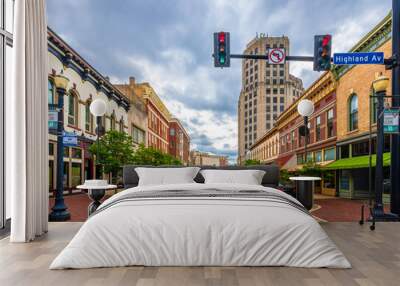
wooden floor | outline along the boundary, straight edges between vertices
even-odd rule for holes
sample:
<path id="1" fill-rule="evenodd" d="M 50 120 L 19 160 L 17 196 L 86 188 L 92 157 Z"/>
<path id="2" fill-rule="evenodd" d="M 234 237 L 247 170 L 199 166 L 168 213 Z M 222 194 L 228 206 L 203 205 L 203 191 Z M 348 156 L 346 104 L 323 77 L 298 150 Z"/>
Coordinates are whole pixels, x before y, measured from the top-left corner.
<path id="1" fill-rule="evenodd" d="M 79 270 L 48 270 L 48 266 L 54 258 L 68 242 L 80 227 L 82 223 L 50 223 L 50 231 L 46 236 L 28 244 L 10 244 L 7 237 L 0 241 L 0 286 L 35 285 L 66 285 L 70 286 L 87 285 L 138 285 L 142 286 L 165 285 L 169 286 L 190 285 L 225 285 L 229 286 L 240 285 L 258 286 L 267 285 L 400 285 L 400 223 L 377 223 L 377 229 L 373 233 L 369 230 L 368 225 L 360 226 L 356 223 L 328 223 L 322 224 L 324 228 L 351 262 L 354 268 L 348 270 L 330 269 L 310 269 L 279 267 L 134 267 Z"/>

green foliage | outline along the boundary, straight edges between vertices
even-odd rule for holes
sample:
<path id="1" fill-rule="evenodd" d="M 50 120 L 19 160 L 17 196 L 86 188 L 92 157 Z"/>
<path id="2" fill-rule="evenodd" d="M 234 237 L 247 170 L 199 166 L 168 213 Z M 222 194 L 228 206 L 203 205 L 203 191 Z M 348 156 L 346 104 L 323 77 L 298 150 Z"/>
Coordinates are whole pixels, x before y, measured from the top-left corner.
<path id="1" fill-rule="evenodd" d="M 310 176 L 321 177 L 322 173 L 322 170 L 320 166 L 314 162 L 307 162 L 307 163 L 303 165 L 302 169 L 298 170 L 298 175 L 305 176 Z"/>
<path id="2" fill-rule="evenodd" d="M 259 160 L 247 159 L 244 163 L 245 166 L 257 165 L 261 165 L 261 162 Z"/>
<path id="3" fill-rule="evenodd" d="M 291 185 L 292 183 L 289 178 L 290 177 L 294 175 L 292 174 L 286 169 L 284 169 L 280 168 L 280 183 L 283 185 Z"/>
<path id="4" fill-rule="evenodd" d="M 138 165 L 150 165 L 154 166 L 163 165 L 182 165 L 182 162 L 169 154 L 164 153 L 154 148 L 150 147 L 146 147 L 142 145 L 138 146 L 140 147 L 134 152 L 132 163 Z"/>
<path id="5" fill-rule="evenodd" d="M 89 147 L 89 150 L 92 154 L 97 155 L 97 151 L 99 151 L 99 157 L 97 163 L 101 164 L 104 173 L 111 173 L 112 175 L 116 175 L 120 172 L 123 165 L 130 164 L 132 163 L 134 158 L 133 153 L 133 149 L 132 140 L 130 136 L 126 133 L 113 130 L 108 130 L 104 136 L 100 138 L 99 143 L 99 149 L 96 142 Z"/>

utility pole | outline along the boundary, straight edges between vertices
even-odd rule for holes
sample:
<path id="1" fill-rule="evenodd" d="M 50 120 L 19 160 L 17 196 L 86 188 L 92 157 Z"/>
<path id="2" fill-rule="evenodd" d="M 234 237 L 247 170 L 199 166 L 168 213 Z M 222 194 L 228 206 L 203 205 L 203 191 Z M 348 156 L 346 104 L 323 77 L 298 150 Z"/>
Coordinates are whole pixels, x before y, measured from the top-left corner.
<path id="1" fill-rule="evenodd" d="M 398 62 L 400 55 L 400 0 L 392 0 L 392 57 L 394 61 L 392 72 L 392 95 L 394 95 L 392 98 L 392 107 L 396 107 L 400 108 L 400 65 L 399 67 Z M 392 138 L 391 143 L 391 212 L 400 215 L 400 145 L 400 136 L 397 134 L 392 134 L 391 137 Z"/>

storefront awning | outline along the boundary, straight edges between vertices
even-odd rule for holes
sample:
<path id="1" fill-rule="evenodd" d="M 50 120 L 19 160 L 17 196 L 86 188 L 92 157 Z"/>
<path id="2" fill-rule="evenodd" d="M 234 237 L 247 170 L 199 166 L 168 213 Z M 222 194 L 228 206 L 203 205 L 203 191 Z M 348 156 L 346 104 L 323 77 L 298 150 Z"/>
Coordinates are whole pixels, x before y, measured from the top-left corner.
<path id="1" fill-rule="evenodd" d="M 327 170 L 353 169 L 366 168 L 370 167 L 369 166 L 369 156 L 367 155 L 365 156 L 361 156 L 337 160 L 323 167 L 322 169 Z M 390 161 L 391 159 L 390 152 L 383 154 L 383 166 L 390 166 Z M 372 155 L 371 157 L 372 161 L 372 166 L 375 167 L 376 163 L 376 155 Z"/>

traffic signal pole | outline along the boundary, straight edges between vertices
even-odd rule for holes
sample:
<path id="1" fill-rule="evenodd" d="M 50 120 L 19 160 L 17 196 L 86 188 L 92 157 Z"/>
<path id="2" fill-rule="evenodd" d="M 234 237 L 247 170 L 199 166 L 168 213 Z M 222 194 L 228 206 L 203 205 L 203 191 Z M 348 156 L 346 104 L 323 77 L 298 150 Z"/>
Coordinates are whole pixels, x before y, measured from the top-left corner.
<path id="1" fill-rule="evenodd" d="M 236 54 L 231 54 L 230 57 L 231 58 L 248 59 L 252 59 L 267 60 L 270 58 L 266 55 L 254 55 Z M 286 55 L 285 60 L 290 61 L 309 61 L 313 62 L 314 61 L 314 57 L 312 56 L 287 56 Z"/>

